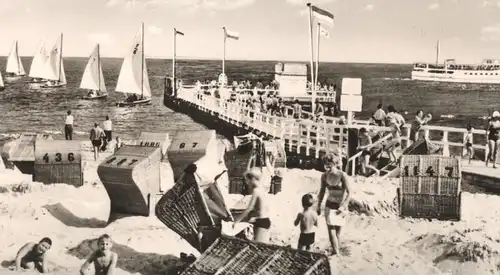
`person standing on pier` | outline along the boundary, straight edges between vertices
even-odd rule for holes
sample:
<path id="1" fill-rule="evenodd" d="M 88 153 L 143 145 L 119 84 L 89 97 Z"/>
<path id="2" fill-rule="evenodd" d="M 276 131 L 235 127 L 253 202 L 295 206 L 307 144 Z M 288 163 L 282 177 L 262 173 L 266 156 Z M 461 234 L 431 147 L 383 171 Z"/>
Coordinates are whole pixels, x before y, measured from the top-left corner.
<path id="1" fill-rule="evenodd" d="M 71 110 L 68 110 L 67 113 L 65 120 L 65 139 L 68 140 L 72 140 L 73 127 L 74 119 L 73 115 L 71 114 Z"/>
<path id="2" fill-rule="evenodd" d="M 331 244 L 333 250 L 332 255 L 340 255 L 340 242 L 339 238 L 342 226 L 345 224 L 345 215 L 348 210 L 348 206 L 351 196 L 350 180 L 347 174 L 340 169 L 342 163 L 340 156 L 336 156 L 332 154 L 328 154 L 323 158 L 324 166 L 326 170 L 321 176 L 321 188 L 318 196 L 317 211 L 319 216 L 321 213 L 321 205 L 325 195 L 325 192 L 328 191 L 328 193 L 325 205 L 325 217 Z"/>
<path id="3" fill-rule="evenodd" d="M 317 123 L 318 122 L 322 119 L 325 112 L 325 110 L 324 106 L 320 103 L 318 99 L 315 100 L 316 109 L 314 113 L 316 118 Z"/>
<path id="4" fill-rule="evenodd" d="M 383 109 L 383 105 L 384 104 L 380 103 L 377 105 L 377 109 L 372 116 L 373 119 L 378 126 L 384 126 L 385 124 L 384 122 L 386 115 L 385 111 Z"/>
<path id="5" fill-rule="evenodd" d="M 490 120 L 488 128 L 486 132 L 488 141 L 488 155 L 486 161 L 486 166 L 488 166 L 490 160 L 493 161 L 493 168 L 496 168 L 496 164 L 498 153 L 498 149 L 500 141 L 499 142 L 500 132 L 500 114 L 498 111 L 494 111 Z"/>
<path id="6" fill-rule="evenodd" d="M 292 111 L 293 111 L 292 115 L 294 119 L 300 119 L 302 115 L 302 107 L 299 102 L 299 100 L 295 99 L 294 104 L 292 106 Z"/>

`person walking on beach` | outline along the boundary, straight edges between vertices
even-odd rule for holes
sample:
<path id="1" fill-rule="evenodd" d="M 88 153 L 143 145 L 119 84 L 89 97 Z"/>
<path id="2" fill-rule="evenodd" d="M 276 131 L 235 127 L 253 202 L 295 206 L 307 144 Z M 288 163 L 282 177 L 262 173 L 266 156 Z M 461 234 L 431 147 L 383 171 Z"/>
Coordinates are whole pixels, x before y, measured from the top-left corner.
<path id="1" fill-rule="evenodd" d="M 333 250 L 332 255 L 340 255 L 340 242 L 339 238 L 342 226 L 345 224 L 345 216 L 351 196 L 350 180 L 347 174 L 340 169 L 341 163 L 341 158 L 332 154 L 328 154 L 323 159 L 324 164 L 326 171 L 321 176 L 321 187 L 318 197 L 317 212 L 319 216 L 321 213 L 321 205 L 325 195 L 325 192 L 328 191 L 328 193 L 325 205 L 325 218 L 327 226 L 331 245 Z"/>
<path id="2" fill-rule="evenodd" d="M 264 190 L 261 180 L 263 175 L 259 168 L 254 167 L 244 173 L 244 177 L 248 185 L 250 194 L 252 195 L 251 199 L 247 207 L 239 216 L 235 218 L 234 224 L 238 223 L 247 218 L 250 213 L 255 213 L 255 217 L 250 218 L 249 222 L 253 223 L 254 237 L 254 241 L 266 243 L 269 242 L 269 230 L 271 226 L 271 221 L 269 218 L 269 210 L 270 204 L 268 196 L 267 197 L 268 190 Z"/>
<path id="3" fill-rule="evenodd" d="M 65 139 L 68 140 L 72 140 L 73 127 L 74 119 L 73 115 L 71 114 L 71 110 L 68 110 L 67 113 L 65 120 Z"/>
<path id="4" fill-rule="evenodd" d="M 97 160 L 99 156 L 99 151 L 102 144 L 102 138 L 105 137 L 104 131 L 100 128 L 98 123 L 95 123 L 93 129 L 91 129 L 90 134 L 90 139 L 92 144 L 94 155 L 94 159 Z"/>
<path id="5" fill-rule="evenodd" d="M 103 129 L 108 143 L 109 142 L 112 140 L 112 122 L 109 117 L 110 116 L 106 116 L 106 120 L 103 123 Z"/>
<path id="6" fill-rule="evenodd" d="M 314 203 L 314 197 L 310 194 L 305 194 L 302 198 L 302 205 L 304 210 L 298 214 L 294 222 L 295 227 L 300 224 L 300 228 L 301 232 L 298 242 L 297 249 L 302 250 L 309 250 L 315 241 L 315 234 L 314 227 L 318 227 L 318 216 L 312 207 Z"/>
<path id="7" fill-rule="evenodd" d="M 499 142 L 500 132 L 500 114 L 498 111 L 494 111 L 488 125 L 488 129 L 487 129 L 486 133 L 488 140 L 488 154 L 485 165 L 488 166 L 490 160 L 493 161 L 493 168 L 496 168 L 496 164 L 498 153 L 498 149 L 500 141 Z"/>
<path id="8" fill-rule="evenodd" d="M 419 131 L 421 127 L 422 126 L 426 124 L 428 122 L 424 119 L 424 115 L 423 110 L 418 110 L 416 114 L 415 119 L 411 124 L 410 133 L 410 139 L 412 142 L 416 142 L 419 138 Z"/>
<path id="9" fill-rule="evenodd" d="M 292 117 L 295 119 L 300 119 L 302 115 L 302 107 L 299 102 L 300 101 L 296 99 L 294 102 L 294 104 L 292 106 Z"/>

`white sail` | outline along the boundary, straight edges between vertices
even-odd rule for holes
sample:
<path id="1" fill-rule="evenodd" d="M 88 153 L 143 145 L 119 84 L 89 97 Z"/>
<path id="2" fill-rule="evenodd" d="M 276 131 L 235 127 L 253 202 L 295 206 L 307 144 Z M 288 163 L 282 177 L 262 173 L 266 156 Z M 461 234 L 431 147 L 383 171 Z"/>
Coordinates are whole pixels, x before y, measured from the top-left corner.
<path id="1" fill-rule="evenodd" d="M 141 25 L 141 29 L 134 38 L 133 42 L 124 59 L 117 82 L 116 91 L 126 93 L 141 95 L 147 98 L 151 98 L 151 91 L 148 76 L 146 62 L 144 55 L 143 27 Z"/>
<path id="2" fill-rule="evenodd" d="M 29 76 L 35 78 L 39 78 L 43 77 L 43 73 L 45 68 L 46 58 L 45 42 L 43 41 L 42 41 L 37 51 L 34 55 L 31 65 L 30 69 Z"/>
<path id="3" fill-rule="evenodd" d="M 46 63 L 44 67 L 43 78 L 49 80 L 59 81 L 60 84 L 66 84 L 66 76 L 65 76 L 63 60 L 62 55 L 62 34 L 57 40 L 51 51 L 47 53 L 47 59 Z"/>
<path id="4" fill-rule="evenodd" d="M 81 81 L 80 88 L 82 89 L 86 89 L 99 91 L 106 92 L 106 88 L 104 80 L 102 68 L 100 60 L 99 45 L 96 45 L 92 53 L 89 58 Z"/>
<path id="5" fill-rule="evenodd" d="M 6 71 L 8 73 L 12 73 L 18 76 L 20 76 L 25 75 L 25 71 L 20 58 L 18 51 L 18 44 L 17 39 L 14 43 L 12 48 L 8 57 Z"/>

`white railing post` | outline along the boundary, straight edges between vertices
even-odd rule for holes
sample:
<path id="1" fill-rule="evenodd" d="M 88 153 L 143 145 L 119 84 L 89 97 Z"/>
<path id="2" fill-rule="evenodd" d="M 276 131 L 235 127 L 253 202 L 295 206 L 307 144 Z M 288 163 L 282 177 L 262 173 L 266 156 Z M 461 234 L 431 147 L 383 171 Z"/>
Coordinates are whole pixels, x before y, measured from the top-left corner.
<path id="1" fill-rule="evenodd" d="M 448 139 L 448 131 L 444 131 L 442 132 L 443 136 L 442 138 L 443 148 L 443 156 L 449 157 L 450 155 Z"/>

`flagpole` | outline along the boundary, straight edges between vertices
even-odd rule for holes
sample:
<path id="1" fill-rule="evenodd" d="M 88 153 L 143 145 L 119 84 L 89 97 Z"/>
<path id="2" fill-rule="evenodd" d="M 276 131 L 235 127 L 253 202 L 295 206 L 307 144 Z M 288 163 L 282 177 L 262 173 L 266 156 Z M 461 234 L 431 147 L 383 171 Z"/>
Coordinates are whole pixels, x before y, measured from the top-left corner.
<path id="1" fill-rule="evenodd" d="M 314 86 L 317 88 L 318 79 L 319 69 L 319 59 L 320 41 L 320 33 L 321 25 L 318 21 L 317 28 L 317 43 L 316 60 L 315 77 L 315 82 Z"/>
<path id="2" fill-rule="evenodd" d="M 226 39 L 227 37 L 226 33 L 226 29 L 227 28 L 223 27 L 224 39 L 223 47 L 223 51 L 222 68 L 222 74 L 225 75 L 225 64 L 226 48 Z"/>
<path id="3" fill-rule="evenodd" d="M 175 67 L 176 59 L 176 30 L 174 27 L 173 32 L 173 49 L 172 68 L 172 78 L 173 96 L 175 97 L 177 92 L 176 75 L 176 65 Z"/>
<path id="4" fill-rule="evenodd" d="M 316 93 L 315 95 L 314 75 L 314 56 L 313 35 L 312 14 L 312 7 L 311 3 L 307 3 L 307 7 L 309 8 L 309 28 L 310 44 L 311 58 L 310 63 L 311 69 L 310 67 L 311 76 L 312 88 L 311 86 L 312 95 L 312 99 L 311 97 L 312 103 L 312 110 L 314 113 L 315 105 L 315 99 Z"/>

